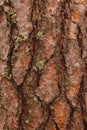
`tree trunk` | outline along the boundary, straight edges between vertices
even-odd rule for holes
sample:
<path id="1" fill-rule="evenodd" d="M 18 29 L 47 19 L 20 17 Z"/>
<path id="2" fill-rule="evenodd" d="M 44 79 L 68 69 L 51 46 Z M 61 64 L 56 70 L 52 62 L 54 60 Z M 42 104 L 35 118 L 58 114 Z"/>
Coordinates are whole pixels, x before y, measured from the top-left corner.
<path id="1" fill-rule="evenodd" d="M 0 130 L 87 130 L 87 0 L 0 0 Z"/>

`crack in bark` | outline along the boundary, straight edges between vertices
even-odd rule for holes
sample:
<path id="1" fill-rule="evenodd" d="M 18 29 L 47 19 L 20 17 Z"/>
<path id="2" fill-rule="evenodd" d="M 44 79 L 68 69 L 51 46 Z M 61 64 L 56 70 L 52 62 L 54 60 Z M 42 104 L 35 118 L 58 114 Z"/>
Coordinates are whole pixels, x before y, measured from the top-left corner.
<path id="1" fill-rule="evenodd" d="M 83 45 L 83 38 L 82 40 L 83 35 L 81 31 L 81 29 L 79 25 L 78 26 L 78 36 L 77 34 L 78 44 L 79 45 L 81 52 L 81 58 L 83 53 L 83 48 L 82 43 Z"/>

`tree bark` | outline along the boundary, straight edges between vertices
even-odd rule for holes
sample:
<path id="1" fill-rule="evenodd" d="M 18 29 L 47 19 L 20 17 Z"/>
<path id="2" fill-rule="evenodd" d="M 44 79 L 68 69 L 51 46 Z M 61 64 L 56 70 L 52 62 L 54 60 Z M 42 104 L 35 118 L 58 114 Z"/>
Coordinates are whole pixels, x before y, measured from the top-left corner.
<path id="1" fill-rule="evenodd" d="M 87 130 L 87 1 L 85 0 L 21 0 L 0 0 L 0 130 Z"/>

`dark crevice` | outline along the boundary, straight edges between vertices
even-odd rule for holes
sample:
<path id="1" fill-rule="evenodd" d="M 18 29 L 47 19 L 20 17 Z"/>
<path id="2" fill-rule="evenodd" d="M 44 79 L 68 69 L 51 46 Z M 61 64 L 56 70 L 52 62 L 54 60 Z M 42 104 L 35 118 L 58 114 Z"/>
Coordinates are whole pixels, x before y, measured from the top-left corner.
<path id="1" fill-rule="evenodd" d="M 72 105 L 68 98 L 65 96 L 68 104 L 69 104 L 70 108 L 70 112 L 69 119 L 67 126 L 67 130 L 70 130 L 71 128 L 71 124 L 73 119 L 73 115 L 75 111 L 76 108 L 72 106 Z"/>
<path id="2" fill-rule="evenodd" d="M 3 11 L 4 13 L 4 9 L 3 6 L 0 6 L 0 14 L 1 16 Z"/>
<path id="3" fill-rule="evenodd" d="M 9 77 L 11 82 L 14 86 L 17 86 L 12 76 L 12 71 L 11 58 L 13 54 L 14 48 L 15 46 L 13 37 L 14 33 L 15 26 L 16 28 L 17 26 L 15 22 L 15 24 L 11 21 L 11 17 L 6 11 L 7 19 L 8 23 L 9 23 L 8 27 L 10 28 L 9 39 L 10 47 L 9 52 L 7 57 L 8 57 L 7 61 L 8 69 L 8 79 Z M 9 7 L 13 9 L 14 9 L 11 1 L 9 0 L 8 3 Z M 12 77 L 10 77 L 10 76 L 11 76 Z"/>
<path id="4" fill-rule="evenodd" d="M 14 46 L 11 46 L 8 55 L 7 65 L 8 65 L 8 75 L 10 77 L 10 80 L 14 86 L 17 86 L 12 76 L 12 65 L 11 65 L 11 58 L 13 54 Z M 10 39 L 10 42 L 13 41 Z M 13 43 L 13 42 L 12 42 Z M 10 76 L 11 76 L 11 77 Z"/>
<path id="5" fill-rule="evenodd" d="M 55 124 L 56 130 L 60 130 L 57 123 L 53 120 L 54 124 Z"/>
<path id="6" fill-rule="evenodd" d="M 82 80 L 80 84 L 81 87 L 80 88 L 78 97 L 79 99 L 78 99 L 80 103 L 80 106 L 81 106 L 81 112 L 82 112 L 82 116 L 85 117 L 85 114 L 86 114 L 86 105 L 85 105 L 85 93 L 84 93 L 85 92 L 85 88 L 84 87 L 85 85 L 84 85 L 84 76 L 82 77 Z M 84 128 L 85 128 L 85 118 L 83 118 L 83 122 L 84 122 Z M 85 130 L 85 129 L 84 130 Z"/>
<path id="7" fill-rule="evenodd" d="M 84 130 L 87 130 L 87 122 L 84 122 Z"/>
<path id="8" fill-rule="evenodd" d="M 83 39 L 83 34 L 82 34 L 80 26 L 78 24 L 78 33 L 77 37 L 78 41 L 78 44 L 80 48 L 81 56 L 82 58 L 83 50 L 83 45 L 82 47 Z"/>

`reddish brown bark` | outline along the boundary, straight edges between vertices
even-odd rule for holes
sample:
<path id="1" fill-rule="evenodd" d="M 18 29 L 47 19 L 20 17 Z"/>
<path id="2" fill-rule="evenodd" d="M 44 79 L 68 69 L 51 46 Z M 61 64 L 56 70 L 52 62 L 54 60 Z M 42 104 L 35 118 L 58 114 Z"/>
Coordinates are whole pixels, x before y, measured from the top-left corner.
<path id="1" fill-rule="evenodd" d="M 0 0 L 0 130 L 87 130 L 87 1 L 85 0 L 54 0 L 56 1 L 50 0 Z"/>

